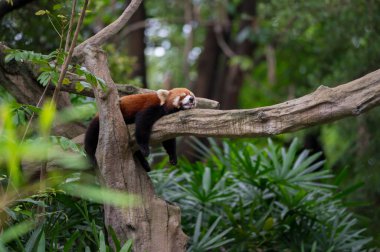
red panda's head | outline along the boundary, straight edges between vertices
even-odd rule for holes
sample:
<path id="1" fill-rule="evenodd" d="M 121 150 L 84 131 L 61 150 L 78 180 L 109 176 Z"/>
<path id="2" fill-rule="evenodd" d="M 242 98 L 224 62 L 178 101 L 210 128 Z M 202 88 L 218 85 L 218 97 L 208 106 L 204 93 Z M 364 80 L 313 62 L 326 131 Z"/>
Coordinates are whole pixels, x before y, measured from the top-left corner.
<path id="1" fill-rule="evenodd" d="M 161 89 L 157 91 L 157 94 L 159 98 L 161 103 L 160 104 L 165 106 L 169 109 L 175 109 L 184 110 L 194 108 L 196 105 L 196 99 L 193 93 L 187 89 L 185 88 L 173 88 L 175 89 L 167 90 L 163 90 Z"/>

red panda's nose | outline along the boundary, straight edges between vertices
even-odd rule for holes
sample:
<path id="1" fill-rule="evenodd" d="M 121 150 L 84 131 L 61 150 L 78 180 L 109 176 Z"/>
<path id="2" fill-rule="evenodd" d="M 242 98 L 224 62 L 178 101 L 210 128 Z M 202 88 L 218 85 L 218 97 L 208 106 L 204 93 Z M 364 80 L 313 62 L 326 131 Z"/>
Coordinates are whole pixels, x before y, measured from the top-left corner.
<path id="1" fill-rule="evenodd" d="M 191 96 L 189 99 L 190 102 L 193 102 L 194 101 L 194 97 Z"/>

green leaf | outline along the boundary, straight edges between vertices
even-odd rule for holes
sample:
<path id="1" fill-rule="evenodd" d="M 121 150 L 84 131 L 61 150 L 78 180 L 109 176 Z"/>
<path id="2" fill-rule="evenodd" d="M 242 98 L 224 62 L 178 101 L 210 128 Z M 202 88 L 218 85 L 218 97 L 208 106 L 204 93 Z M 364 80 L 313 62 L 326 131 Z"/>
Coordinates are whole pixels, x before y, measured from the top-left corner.
<path id="1" fill-rule="evenodd" d="M 109 226 L 108 229 L 109 234 L 110 234 L 115 246 L 116 251 L 120 251 L 120 249 L 121 245 L 119 240 L 116 234 L 116 233 L 112 227 L 113 226 Z"/>
<path id="2" fill-rule="evenodd" d="M 71 82 L 68 78 L 64 78 L 62 82 L 63 85 L 67 85 L 71 83 Z"/>
<path id="3" fill-rule="evenodd" d="M 62 8 L 62 4 L 56 4 L 53 6 L 53 10 L 60 10 Z"/>
<path id="4" fill-rule="evenodd" d="M 101 188 L 92 186 L 87 186 L 73 183 L 69 183 L 62 185 L 62 189 L 63 189 L 69 194 L 73 196 L 80 197 L 92 201 L 92 202 L 112 204 L 112 205 L 126 207 L 138 206 L 141 202 L 140 198 L 134 195 L 128 194 L 124 192 L 109 189 L 105 188 Z"/>
<path id="5" fill-rule="evenodd" d="M 209 192 L 211 185 L 211 171 L 209 167 L 206 167 L 203 174 L 202 183 L 203 190 L 207 193 Z"/>
<path id="6" fill-rule="evenodd" d="M 67 22 L 67 17 L 63 15 L 60 14 L 56 16 L 61 19 L 61 22 Z M 70 71 L 70 66 L 69 69 Z"/>
<path id="7" fill-rule="evenodd" d="M 267 218 L 263 226 L 263 229 L 268 231 L 268 230 L 272 229 L 272 228 L 274 225 L 274 219 L 272 217 L 268 217 L 270 218 Z"/>
<path id="8" fill-rule="evenodd" d="M 196 244 L 197 244 L 201 233 L 200 231 L 201 227 L 202 217 L 202 212 L 199 212 L 197 218 L 196 225 L 195 223 L 195 228 L 193 236 L 193 243 Z"/>
<path id="9" fill-rule="evenodd" d="M 75 241 L 79 236 L 81 234 L 78 230 L 74 232 L 75 233 L 71 235 L 70 239 L 66 242 L 65 243 L 64 248 L 64 252 L 68 252 L 72 250 L 71 249 Z"/>
<path id="10" fill-rule="evenodd" d="M 40 237 L 37 249 L 37 252 L 45 252 L 46 245 L 45 234 L 43 230 L 42 233 Z"/>
<path id="11" fill-rule="evenodd" d="M 106 250 L 106 246 L 105 239 L 103 231 L 100 231 L 99 234 L 99 252 L 107 252 Z"/>
<path id="12" fill-rule="evenodd" d="M 133 240 L 131 239 L 129 239 L 123 246 L 120 250 L 120 252 L 131 252 L 132 250 Z"/>
<path id="13" fill-rule="evenodd" d="M 44 136 L 48 134 L 50 131 L 55 115 L 55 111 L 56 111 L 55 105 L 50 102 L 48 102 L 44 104 L 41 112 L 39 118 L 39 130 L 42 136 L 43 135 Z"/>
<path id="14" fill-rule="evenodd" d="M 292 142 L 286 154 L 283 154 L 283 165 L 282 169 L 284 173 L 285 172 L 289 171 L 291 165 L 294 161 L 295 156 L 297 151 L 298 141 L 296 137 Z"/>
<path id="15" fill-rule="evenodd" d="M 25 234 L 30 231 L 33 227 L 34 226 L 34 222 L 32 221 L 25 221 L 18 224 L 14 225 L 3 231 L 3 232 L 0 236 L 0 241 L 3 243 L 7 243 Z"/>
<path id="16" fill-rule="evenodd" d="M 335 198 L 343 198 L 352 193 L 356 191 L 360 188 L 366 184 L 363 182 L 359 182 L 357 183 L 353 184 L 355 185 L 350 186 L 347 188 L 338 193 L 333 197 Z"/>
<path id="17" fill-rule="evenodd" d="M 33 204 L 37 206 L 46 207 L 49 205 L 46 205 L 44 201 L 40 200 L 34 200 L 30 198 L 24 198 L 26 199 L 21 199 L 14 201 L 17 202 L 25 202 Z"/>
<path id="18" fill-rule="evenodd" d="M 42 229 L 42 225 L 41 225 L 35 230 L 34 230 L 32 234 L 26 244 L 25 249 L 26 252 L 30 252 L 34 251 L 36 247 L 39 243 L 39 241 L 41 237 L 43 231 Z"/>
<path id="19" fill-rule="evenodd" d="M 42 109 L 32 105 L 26 104 L 22 104 L 23 107 L 31 111 L 32 112 L 36 113 L 40 113 L 42 110 Z"/>
<path id="20" fill-rule="evenodd" d="M 75 88 L 77 92 L 80 92 L 84 90 L 85 86 L 82 84 L 87 82 L 79 81 L 81 82 L 76 82 L 75 84 Z"/>
<path id="21" fill-rule="evenodd" d="M 37 79 L 41 84 L 41 85 L 46 86 L 49 82 L 51 79 L 51 72 L 49 71 L 47 72 L 42 72 Z"/>
<path id="22" fill-rule="evenodd" d="M 14 59 L 14 55 L 12 54 L 8 54 L 7 56 L 6 54 L 5 60 L 4 58 L 5 63 L 9 63 L 10 61 Z"/>
<path id="23" fill-rule="evenodd" d="M 39 16 L 44 15 L 47 13 L 45 10 L 40 10 L 36 12 L 35 15 Z"/>

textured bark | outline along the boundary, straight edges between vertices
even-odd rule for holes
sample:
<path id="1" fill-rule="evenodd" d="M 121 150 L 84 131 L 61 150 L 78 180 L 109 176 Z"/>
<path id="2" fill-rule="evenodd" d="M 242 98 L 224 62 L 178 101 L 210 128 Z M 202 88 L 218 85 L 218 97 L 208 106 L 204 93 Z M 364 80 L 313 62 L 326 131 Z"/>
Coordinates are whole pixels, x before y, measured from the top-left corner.
<path id="1" fill-rule="evenodd" d="M 98 105 L 100 121 L 100 129 L 99 142 L 96 155 L 103 181 L 107 187 L 123 191 L 137 195 L 141 198 L 142 204 L 140 207 L 121 209 L 117 207 L 109 205 L 105 205 L 105 223 L 107 227 L 110 226 L 115 230 L 122 242 L 124 242 L 128 239 L 134 239 L 133 247 L 135 251 L 184 251 L 187 241 L 187 237 L 181 230 L 180 210 L 178 206 L 173 205 L 155 196 L 154 188 L 147 174 L 138 161 L 133 159 L 133 151 L 129 144 L 129 133 L 119 110 L 117 89 L 110 76 L 109 70 L 107 66 L 107 60 L 104 53 L 99 50 L 88 45 L 84 49 L 85 56 L 84 63 L 89 70 L 98 76 L 104 79 L 109 89 L 105 93 L 98 89 L 94 89 L 96 100 Z"/>
<path id="2" fill-rule="evenodd" d="M 271 106 L 251 109 L 237 110 L 200 110 L 196 109 L 178 112 L 178 113 L 166 116 L 157 121 L 153 128 L 153 133 L 151 137 L 151 142 L 159 142 L 173 137 L 190 135 L 204 137 L 257 137 L 272 136 L 283 133 L 292 132 L 316 125 L 338 120 L 345 117 L 356 116 L 365 112 L 376 106 L 380 105 L 380 70 L 378 70 L 358 79 L 342 85 L 332 88 L 321 86 L 314 92 L 299 98 Z M 131 135 L 133 137 L 133 126 L 129 126 Z"/>

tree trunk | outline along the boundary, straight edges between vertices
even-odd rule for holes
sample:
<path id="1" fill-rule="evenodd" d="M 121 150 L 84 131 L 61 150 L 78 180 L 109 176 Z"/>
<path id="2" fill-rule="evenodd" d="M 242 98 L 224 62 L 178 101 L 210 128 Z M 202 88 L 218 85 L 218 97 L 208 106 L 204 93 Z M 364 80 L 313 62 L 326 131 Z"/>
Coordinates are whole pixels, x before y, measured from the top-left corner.
<path id="1" fill-rule="evenodd" d="M 217 43 L 217 40 L 213 24 L 207 27 L 206 37 L 203 50 L 199 57 L 197 64 L 197 71 L 198 75 L 197 79 L 192 88 L 193 91 L 198 97 L 213 98 L 213 94 L 215 90 L 216 81 L 218 66 L 219 57 L 221 53 L 221 51 Z"/>
<path id="2" fill-rule="evenodd" d="M 243 84 L 245 72 L 240 65 L 236 64 L 237 65 L 226 65 L 226 74 L 223 79 L 224 80 L 221 98 L 222 103 L 221 106 L 222 109 L 230 109 L 237 108 L 238 102 L 239 92 Z M 243 18 L 240 22 L 240 27 L 239 32 L 248 29 L 252 31 L 255 25 L 256 20 L 256 8 L 257 4 L 256 1 L 248 0 L 244 0 L 239 7 L 239 15 L 245 15 L 249 18 Z M 256 46 L 248 37 L 243 41 L 239 43 L 235 42 L 235 46 L 233 46 L 238 56 L 244 56 L 253 59 L 253 53 Z"/>
<path id="3" fill-rule="evenodd" d="M 157 197 L 150 179 L 145 171 L 133 156 L 133 150 L 129 140 L 129 132 L 125 124 L 120 111 L 118 102 L 119 98 L 117 92 L 116 86 L 111 79 L 105 54 L 103 52 L 88 45 L 85 48 L 85 58 L 84 65 L 92 72 L 106 81 L 108 88 L 107 92 L 103 92 L 99 89 L 94 89 L 99 111 L 100 123 L 100 129 L 99 140 L 96 155 L 100 170 L 101 175 L 106 187 L 137 195 L 141 200 L 141 204 L 137 207 L 124 208 L 124 209 L 110 205 L 105 205 L 104 210 L 106 227 L 111 226 L 118 235 L 123 243 L 128 239 L 133 239 L 133 245 L 134 251 L 171 251 L 175 252 L 180 251 L 185 251 L 185 247 L 187 242 L 187 236 L 182 232 L 181 223 L 180 210 L 178 206 L 169 203 Z M 112 239 L 108 240 L 112 243 Z"/>

